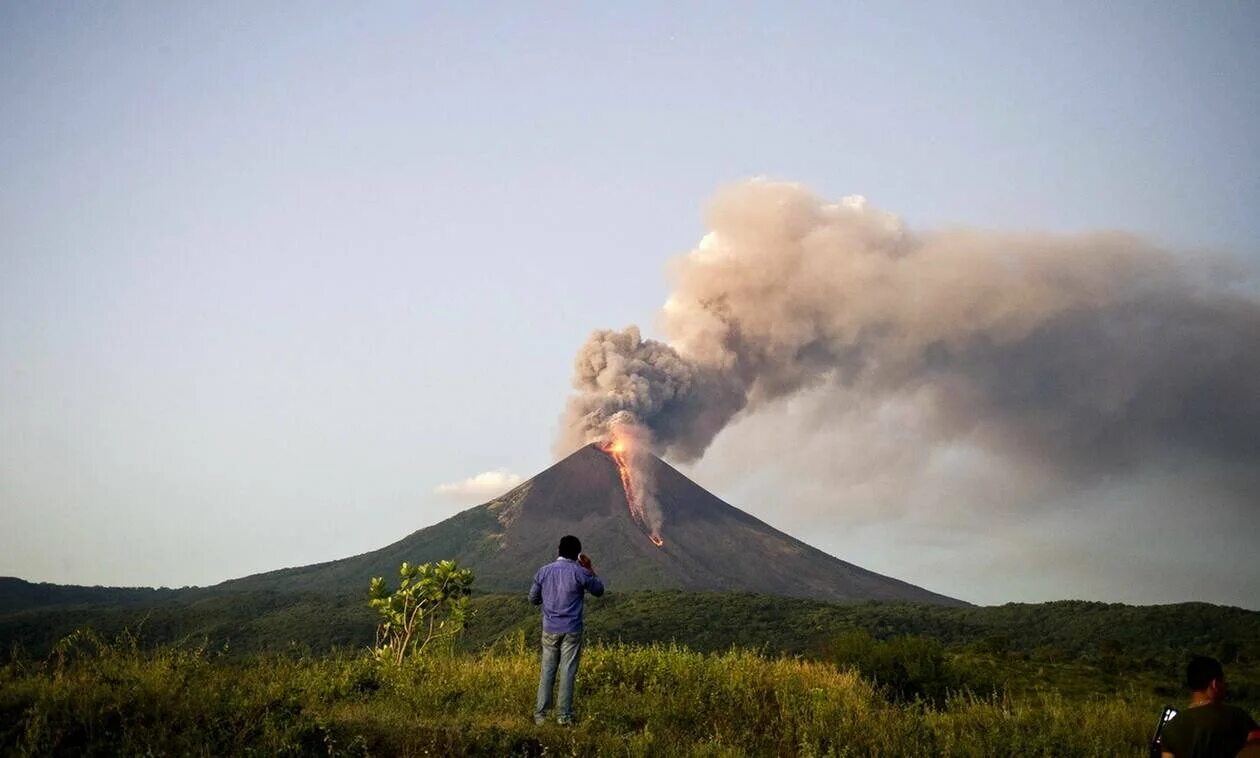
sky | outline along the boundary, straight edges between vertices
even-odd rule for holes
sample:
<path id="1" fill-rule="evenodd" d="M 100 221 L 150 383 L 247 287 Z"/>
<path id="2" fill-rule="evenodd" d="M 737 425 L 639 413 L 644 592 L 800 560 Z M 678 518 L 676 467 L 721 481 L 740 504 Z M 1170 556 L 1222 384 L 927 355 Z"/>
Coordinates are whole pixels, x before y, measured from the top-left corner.
<path id="1" fill-rule="evenodd" d="M 634 325 L 657 338 L 672 262 L 699 245 L 715 192 L 753 176 L 798 183 L 830 201 L 858 193 L 911 228 L 1064 234 L 1123 229 L 1191 264 L 1224 268 L 1237 292 L 1260 293 L 1260 87 L 1260 5 L 1244 2 L 852 4 L 374 4 L 358 7 L 285 3 L 6 3 L 0 7 L 0 576 L 89 585 L 196 585 L 366 552 L 447 517 L 550 465 L 578 349 L 593 330 Z M 851 431 L 808 428 L 822 397 L 808 391 L 735 420 L 685 472 L 730 503 L 845 560 L 978 604 L 1075 598 L 1144 604 L 1200 600 L 1260 608 L 1260 561 L 1250 536 L 1259 496 L 1214 497 L 1236 470 L 1158 460 L 1125 475 L 1000 498 L 1007 471 L 975 473 L 975 499 L 926 479 L 897 508 L 871 498 L 853 466 L 826 467 L 851 448 Z M 988 466 L 952 460 L 950 481 Z"/>

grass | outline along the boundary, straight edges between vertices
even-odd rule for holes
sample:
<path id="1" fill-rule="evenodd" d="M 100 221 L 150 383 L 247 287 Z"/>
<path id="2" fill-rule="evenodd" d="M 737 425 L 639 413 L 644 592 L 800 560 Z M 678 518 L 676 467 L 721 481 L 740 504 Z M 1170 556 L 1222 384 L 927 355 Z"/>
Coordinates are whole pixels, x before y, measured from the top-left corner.
<path id="1" fill-rule="evenodd" d="M 707 654 L 672 645 L 591 645 L 584 651 L 577 691 L 578 725 L 535 727 L 530 718 L 537 678 L 537 654 L 521 634 L 480 652 L 445 651 L 396 666 L 377 663 L 365 653 L 342 652 L 316 656 L 264 655 L 237 657 L 198 647 L 164 646 L 146 650 L 130 635 L 109 642 L 85 632 L 63 640 L 46 660 L 13 659 L 0 670 L 0 753 L 22 755 L 178 754 L 183 755 L 643 755 L 964 756 L 1136 754 L 1141 751 L 1159 705 L 1148 693 L 1128 692 L 1069 699 L 1053 692 L 1030 691 L 1009 695 L 961 690 L 931 700 L 900 698 L 847 665 L 761 655 L 741 648 Z"/>

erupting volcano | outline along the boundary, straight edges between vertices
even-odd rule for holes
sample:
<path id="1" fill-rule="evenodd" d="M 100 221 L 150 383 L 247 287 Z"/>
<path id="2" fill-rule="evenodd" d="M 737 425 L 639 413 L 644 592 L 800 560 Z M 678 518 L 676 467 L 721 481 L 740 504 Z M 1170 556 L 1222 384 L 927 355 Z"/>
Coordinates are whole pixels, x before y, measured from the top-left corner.
<path id="1" fill-rule="evenodd" d="M 656 506 L 654 498 L 649 501 L 649 488 L 642 485 L 651 480 L 642 472 L 643 460 L 643 452 L 636 449 L 633 438 L 615 429 L 611 438 L 599 445 L 600 450 L 609 455 L 616 465 L 628 508 L 635 521 L 647 532 L 649 540 L 660 548 L 665 544 L 661 536 L 659 523 L 653 524 L 649 516 L 648 504 Z M 659 507 L 657 507 L 655 515 L 655 521 L 659 522 Z M 640 481 L 640 487 L 635 486 L 635 480 Z"/>
<path id="2" fill-rule="evenodd" d="M 467 510 L 377 551 L 328 563 L 259 574 L 220 585 L 227 589 L 308 591 L 310 587 L 351 592 L 361 591 L 366 577 L 392 575 L 403 560 L 416 563 L 453 558 L 475 571 L 478 591 L 525 592 L 538 566 L 554 558 L 560 536 L 577 534 L 611 591 L 678 589 L 701 591 L 739 591 L 830 600 L 898 600 L 957 605 L 958 601 L 845 562 L 805 544 L 715 497 L 654 455 L 631 425 L 603 442 L 585 445 L 543 472 L 485 504 Z"/>

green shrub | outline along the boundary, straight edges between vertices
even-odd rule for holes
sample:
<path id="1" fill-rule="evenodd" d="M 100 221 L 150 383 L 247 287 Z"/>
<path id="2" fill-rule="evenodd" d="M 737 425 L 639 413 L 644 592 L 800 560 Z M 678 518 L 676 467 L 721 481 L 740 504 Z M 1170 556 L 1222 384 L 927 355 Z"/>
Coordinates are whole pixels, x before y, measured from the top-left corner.
<path id="1" fill-rule="evenodd" d="M 459 568 L 455 561 L 445 560 L 416 565 L 404 562 L 400 565 L 400 586 L 391 592 L 381 576 L 370 580 L 368 605 L 378 613 L 380 618 L 373 650 L 377 658 L 401 664 L 406 655 L 422 653 L 430 644 L 440 641 L 448 642 L 463 630 L 468 612 L 468 598 L 474 578 L 471 570 Z"/>
<path id="2" fill-rule="evenodd" d="M 888 696 L 902 703 L 924 698 L 938 704 L 951 694 L 964 691 L 985 693 L 997 688 L 990 674 L 957 655 L 949 653 L 941 643 L 933 639 L 910 635 L 893 637 L 887 640 L 878 640 L 863 631 L 849 631 L 836 636 L 824 646 L 824 659 L 842 667 L 853 668 L 882 687 Z"/>

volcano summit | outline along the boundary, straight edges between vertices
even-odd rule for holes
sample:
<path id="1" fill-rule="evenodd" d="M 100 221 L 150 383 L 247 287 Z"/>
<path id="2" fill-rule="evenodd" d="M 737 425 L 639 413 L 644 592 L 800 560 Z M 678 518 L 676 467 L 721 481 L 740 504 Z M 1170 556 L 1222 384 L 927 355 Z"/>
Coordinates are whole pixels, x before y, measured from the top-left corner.
<path id="1" fill-rule="evenodd" d="M 489 502 L 467 510 L 376 551 L 331 562 L 252 575 L 218 585 L 223 589 L 361 591 L 371 576 L 393 576 L 402 561 L 415 563 L 453 558 L 475 570 L 479 591 L 524 592 L 538 566 L 553 557 L 559 536 L 570 533 L 579 535 L 611 590 L 680 589 L 694 591 L 739 591 L 837 601 L 892 600 L 963 606 L 962 602 L 844 562 L 785 534 L 714 496 L 656 456 L 646 456 L 664 526 L 664 544 L 658 545 L 631 509 L 615 457 L 594 444 L 586 445 L 538 475 Z"/>

